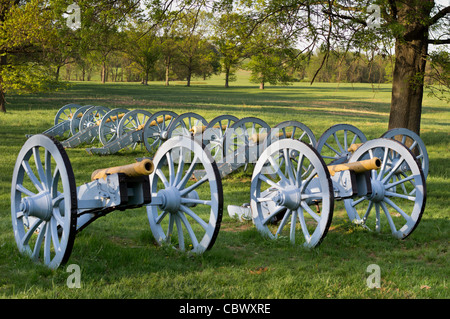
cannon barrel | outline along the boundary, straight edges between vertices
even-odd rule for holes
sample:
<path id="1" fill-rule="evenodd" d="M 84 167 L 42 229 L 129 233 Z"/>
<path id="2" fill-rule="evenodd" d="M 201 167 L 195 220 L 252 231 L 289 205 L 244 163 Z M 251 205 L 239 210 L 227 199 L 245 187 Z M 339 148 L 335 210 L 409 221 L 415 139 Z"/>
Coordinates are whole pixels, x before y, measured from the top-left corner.
<path id="1" fill-rule="evenodd" d="M 189 131 L 194 135 L 200 134 L 204 132 L 207 126 L 203 125 L 204 126 L 196 126 L 192 127 Z M 227 129 L 227 125 L 221 125 L 223 126 L 217 125 L 216 125 L 212 128 L 218 128 L 216 129 L 222 128 L 220 129 L 225 130 Z"/>
<path id="2" fill-rule="evenodd" d="M 352 163 L 345 163 L 336 165 L 332 165 L 328 166 L 328 170 L 333 177 L 335 173 L 340 171 L 351 170 L 356 172 L 357 173 L 362 173 L 370 170 L 377 169 L 381 167 L 381 161 L 379 158 L 375 157 L 374 158 L 366 160 L 364 160 Z"/>
<path id="3" fill-rule="evenodd" d="M 94 171 L 91 175 L 91 180 L 93 181 L 102 178 L 106 178 L 107 175 L 118 173 L 122 173 L 130 177 L 133 177 L 149 175 L 153 172 L 154 168 L 153 162 L 149 159 L 145 159 L 135 163 L 122 166 L 113 167 L 102 169 L 98 169 Z"/>

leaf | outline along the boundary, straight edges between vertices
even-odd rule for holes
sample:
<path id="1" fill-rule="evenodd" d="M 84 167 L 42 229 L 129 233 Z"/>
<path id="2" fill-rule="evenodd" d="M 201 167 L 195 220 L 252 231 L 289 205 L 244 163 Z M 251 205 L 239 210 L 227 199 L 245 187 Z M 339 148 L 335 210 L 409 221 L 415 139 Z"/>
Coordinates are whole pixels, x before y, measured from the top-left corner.
<path id="1" fill-rule="evenodd" d="M 262 267 L 258 267 L 253 270 L 250 270 L 250 273 L 253 274 L 259 275 L 267 271 L 268 271 L 268 267 L 264 267 L 260 266 Z"/>

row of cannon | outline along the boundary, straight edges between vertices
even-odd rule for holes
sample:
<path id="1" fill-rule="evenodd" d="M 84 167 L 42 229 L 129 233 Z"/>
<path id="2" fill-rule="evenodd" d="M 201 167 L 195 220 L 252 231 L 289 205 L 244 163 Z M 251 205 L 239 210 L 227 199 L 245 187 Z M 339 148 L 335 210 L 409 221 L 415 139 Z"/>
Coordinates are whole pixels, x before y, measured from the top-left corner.
<path id="1" fill-rule="evenodd" d="M 267 145 L 268 141 L 264 140 L 272 130 L 270 139 L 289 138 L 303 141 L 317 149 L 327 164 L 338 164 L 346 161 L 358 145 L 368 141 L 365 135 L 360 129 L 348 124 L 340 124 L 332 126 L 322 134 L 318 141 L 310 128 L 298 121 L 285 121 L 276 125 L 272 128 L 263 120 L 253 117 L 247 117 L 240 120 L 232 115 L 221 115 L 208 122 L 205 118 L 198 114 L 190 112 L 179 115 L 172 111 L 164 110 L 153 113 L 145 110 L 112 109 L 102 106 L 82 106 L 75 104 L 69 104 L 62 107 L 57 113 L 54 120 L 55 125 L 42 133 L 51 136 L 64 138 L 62 145 L 66 148 L 71 148 L 83 144 L 92 144 L 97 141 L 104 146 L 87 148 L 88 153 L 104 155 L 116 153 L 122 149 L 134 149 L 140 144 L 144 146 L 148 152 L 153 154 L 163 142 L 174 136 L 181 135 L 193 136 L 202 143 L 208 145 L 216 161 L 221 159 L 229 153 L 234 153 L 238 147 L 239 139 L 243 145 L 253 143 Z M 395 139 L 408 146 L 411 151 L 416 154 L 427 177 L 429 161 L 425 145 L 420 136 L 407 129 L 397 128 L 386 132 L 380 137 Z"/>
<path id="2" fill-rule="evenodd" d="M 108 109 L 104 107 L 69 105 L 60 109 L 55 118 L 55 125 L 44 133 L 30 136 L 21 149 L 14 169 L 11 192 L 11 208 L 14 233 L 19 250 L 53 268 L 68 261 L 76 234 L 96 219 L 111 212 L 145 206 L 153 237 L 160 245 L 171 245 L 182 251 L 202 253 L 212 248 L 218 235 L 222 219 L 224 202 L 222 184 L 223 177 L 253 163 L 249 202 L 240 206 L 228 205 L 228 215 L 251 220 L 262 235 L 272 239 L 287 238 L 294 244 L 310 247 L 318 246 L 325 237 L 330 226 L 336 201 L 343 201 L 349 219 L 354 223 L 375 231 L 389 230 L 394 236 L 403 239 L 410 235 L 420 221 L 426 203 L 426 178 L 428 174 L 428 155 L 423 141 L 414 133 L 405 129 L 390 130 L 377 139 L 368 140 L 360 130 L 349 124 L 335 125 L 326 130 L 318 140 L 307 126 L 297 121 L 286 121 L 272 127 L 260 119 L 253 117 L 237 118 L 231 115 L 221 115 L 208 122 L 198 114 L 189 112 L 179 115 L 170 111 L 160 111 L 153 114 L 142 110 Z M 92 174 L 90 182 L 76 186 L 74 174 L 65 148 L 91 142 L 97 138 L 104 146 L 87 149 L 89 153 L 107 155 L 128 147 L 134 148 L 139 144 L 144 145 L 150 154 L 129 165 L 96 170 Z M 64 137 L 61 142 L 54 137 Z"/>

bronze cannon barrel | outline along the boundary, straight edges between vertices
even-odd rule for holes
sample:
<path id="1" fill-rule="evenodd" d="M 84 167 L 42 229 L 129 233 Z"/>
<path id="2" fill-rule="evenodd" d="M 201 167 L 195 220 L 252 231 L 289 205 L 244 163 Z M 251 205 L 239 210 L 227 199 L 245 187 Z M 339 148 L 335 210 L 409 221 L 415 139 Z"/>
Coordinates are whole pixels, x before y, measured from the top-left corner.
<path id="1" fill-rule="evenodd" d="M 107 175 L 118 173 L 122 173 L 130 177 L 135 177 L 140 176 L 149 175 L 153 172 L 154 168 L 153 162 L 149 159 L 144 159 L 144 160 L 131 164 L 126 165 L 95 170 L 91 175 L 91 180 L 93 181 L 102 178 L 106 178 Z"/>
<path id="2" fill-rule="evenodd" d="M 357 173 L 362 173 L 370 170 L 377 169 L 381 167 L 381 161 L 379 158 L 375 157 L 374 158 L 351 163 L 345 163 L 336 165 L 332 165 L 328 166 L 328 170 L 333 177 L 335 173 L 340 171 L 349 170 L 355 171 Z"/>

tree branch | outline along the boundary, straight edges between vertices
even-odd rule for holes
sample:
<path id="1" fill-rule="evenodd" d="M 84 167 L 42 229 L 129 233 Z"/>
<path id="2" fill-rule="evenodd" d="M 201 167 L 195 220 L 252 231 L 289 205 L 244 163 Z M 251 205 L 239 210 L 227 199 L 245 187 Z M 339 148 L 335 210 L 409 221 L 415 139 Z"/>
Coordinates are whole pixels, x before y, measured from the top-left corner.
<path id="1" fill-rule="evenodd" d="M 357 23 L 367 26 L 367 22 L 364 20 L 350 16 L 334 13 L 330 9 L 326 10 L 326 9 L 322 11 L 322 12 L 328 15 L 346 20 L 350 20 Z"/>
<path id="2" fill-rule="evenodd" d="M 427 25 L 428 26 L 430 26 L 434 24 L 440 19 L 445 16 L 445 15 L 450 14 L 450 6 L 447 6 L 441 10 L 435 15 L 432 17 L 431 18 Z"/>
<path id="3" fill-rule="evenodd" d="M 430 44 L 440 45 L 443 44 L 450 44 L 450 39 L 429 39 L 426 41 Z"/>

